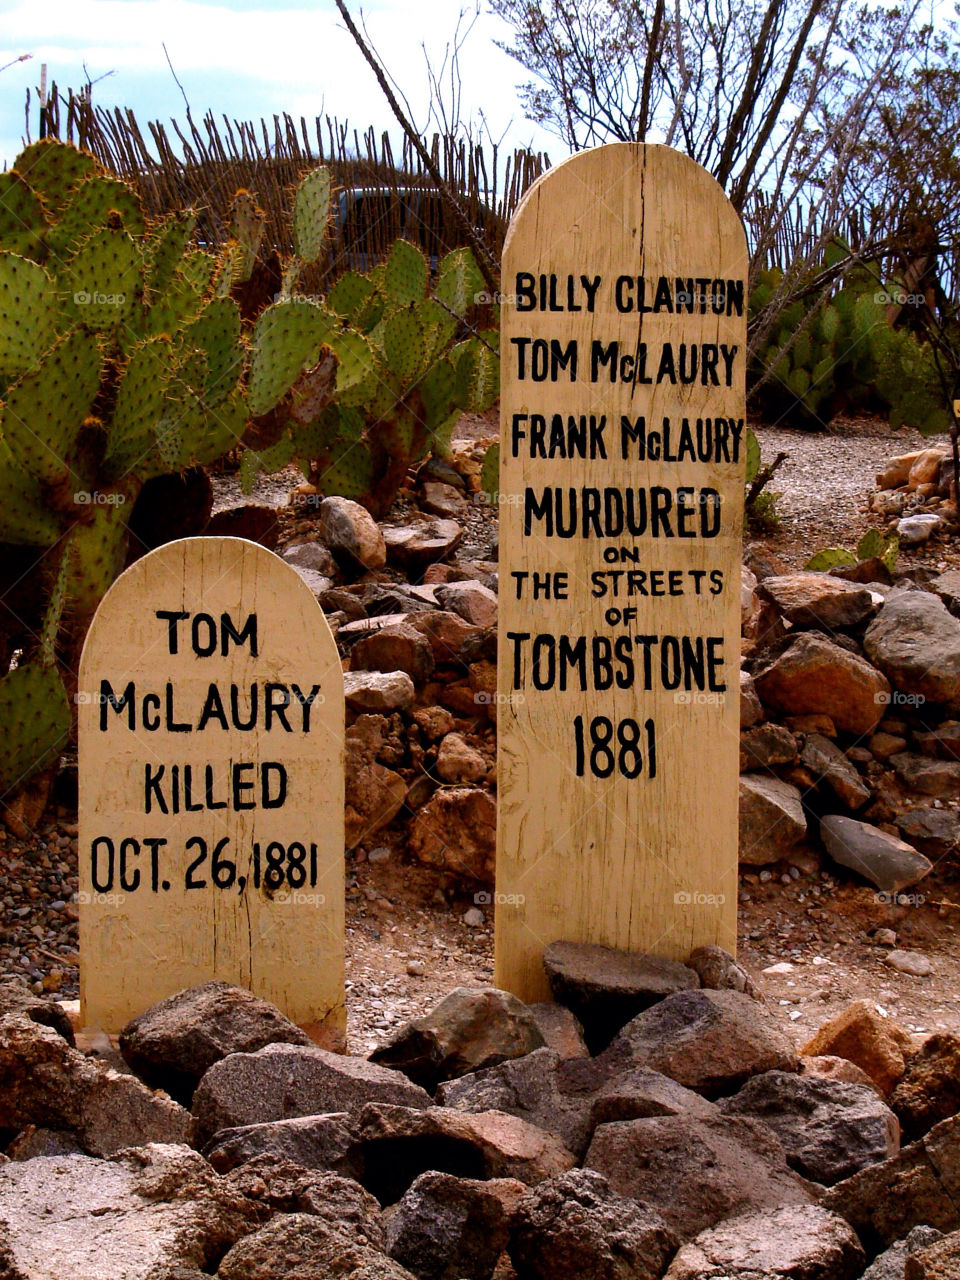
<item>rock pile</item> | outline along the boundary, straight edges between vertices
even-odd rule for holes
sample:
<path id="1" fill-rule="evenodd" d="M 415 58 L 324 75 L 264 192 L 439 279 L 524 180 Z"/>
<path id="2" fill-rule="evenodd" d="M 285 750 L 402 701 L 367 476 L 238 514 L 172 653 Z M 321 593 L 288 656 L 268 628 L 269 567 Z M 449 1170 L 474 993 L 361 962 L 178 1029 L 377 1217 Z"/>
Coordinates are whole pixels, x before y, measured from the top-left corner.
<path id="1" fill-rule="evenodd" d="M 364 1280 L 940 1280 L 960 1273 L 960 1038 L 940 1033 L 919 1044 L 869 1005 L 856 1005 L 821 1029 L 799 1056 L 731 958 L 717 948 L 702 949 L 668 971 L 657 959 L 561 942 L 550 948 L 545 967 L 560 1003 L 526 1006 L 502 991 L 457 989 L 365 1059 L 317 1050 L 272 1006 L 221 982 L 178 994 L 133 1019 L 120 1038 L 124 1070 L 81 1053 L 63 1012 L 17 987 L 0 988 L 0 1057 L 5 1081 L 0 1112 L 6 1154 L 0 1158 L 0 1275 L 15 1280 L 201 1280 L 311 1280 L 336 1276 Z M 570 1005 L 583 1017 L 595 1049 L 590 1056 Z"/>
<path id="2" fill-rule="evenodd" d="M 946 532 L 956 532 L 958 515 L 954 499 L 954 466 L 952 456 L 946 448 L 930 447 L 890 459 L 884 471 L 876 476 L 877 490 L 871 497 L 871 509 L 888 518 L 887 533 L 896 532 L 903 547 L 913 547 L 924 544 L 934 535 Z"/>
<path id="3" fill-rule="evenodd" d="M 889 895 L 915 884 L 960 841 L 960 587 L 957 572 L 921 582 L 902 576 L 895 586 L 879 560 L 827 573 L 783 572 L 768 554 L 748 557 L 741 590 L 744 643 L 740 674 L 741 745 L 740 859 L 748 876 L 762 869 L 825 857 Z M 493 883 L 496 811 L 496 545 L 480 550 L 477 537 L 491 533 L 467 498 L 476 493 L 479 451 L 462 446 L 453 464 L 428 463 L 402 524 L 377 527 L 361 507 L 340 498 L 323 501 L 320 522 L 302 520 L 300 538 L 283 553 L 315 589 L 343 652 L 347 698 L 347 843 L 353 850 L 375 842 L 401 844 L 409 856 L 474 890 Z M 949 520 L 949 462 L 943 450 L 929 449 L 894 460 L 879 481 L 885 502 L 896 492 Z M 473 554 L 465 554 L 465 529 Z"/>
<path id="4" fill-rule="evenodd" d="M 834 573 L 781 573 L 757 557 L 744 572 L 745 643 L 741 678 L 740 862 L 754 868 L 791 860 L 806 842 L 884 893 L 894 895 L 922 880 L 936 861 L 956 850 L 960 839 L 960 622 L 937 592 L 903 579 L 900 583 L 848 581 Z"/>

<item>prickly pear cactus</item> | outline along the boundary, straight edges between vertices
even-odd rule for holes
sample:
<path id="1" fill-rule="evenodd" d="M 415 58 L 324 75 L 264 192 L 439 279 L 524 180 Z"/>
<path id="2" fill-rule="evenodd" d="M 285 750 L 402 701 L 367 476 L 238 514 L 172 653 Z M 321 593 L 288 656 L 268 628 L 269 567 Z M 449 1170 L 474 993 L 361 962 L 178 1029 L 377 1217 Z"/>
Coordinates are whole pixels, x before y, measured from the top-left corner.
<path id="1" fill-rule="evenodd" d="M 397 240 L 385 262 L 366 274 L 349 271 L 334 284 L 323 304 L 295 296 L 301 267 L 320 255 L 331 187 L 323 171 L 316 171 L 302 182 L 294 203 L 294 255 L 284 270 L 284 295 L 258 319 L 253 335 L 250 381 L 251 413 L 270 420 L 271 430 L 258 429 L 253 456 L 243 460 L 242 481 L 249 489 L 258 470 L 279 470 L 296 460 L 319 489 L 360 500 L 378 515 L 386 512 L 411 466 L 430 452 L 445 453 L 456 418 L 465 410 L 482 411 L 494 404 L 499 390 L 498 332 L 474 332 L 457 341 L 485 283 L 468 249 L 455 250 L 441 261 L 431 297 L 429 263 L 416 245 Z M 324 351 L 333 355 L 334 368 L 325 363 Z"/>
<path id="2" fill-rule="evenodd" d="M 192 248 L 193 217 L 187 212 L 149 227 L 135 189 L 105 174 L 92 157 L 57 141 L 29 146 L 0 184 L 0 543 L 37 547 L 40 577 L 55 555 L 59 568 L 50 587 L 43 654 L 33 655 L 35 626 L 26 624 L 18 646 L 25 656 L 13 671 L 0 671 L 0 722 L 5 726 L 0 755 L 0 792 L 47 766 L 69 734 L 72 718 L 57 660 L 75 657 L 87 622 L 127 557 L 129 515 L 143 483 L 153 476 L 212 461 L 238 442 L 247 424 L 246 404 L 238 388 L 246 357 L 237 305 L 223 293 L 230 263 Z"/>
<path id="3" fill-rule="evenodd" d="M 857 268 L 845 277 L 840 287 L 831 286 L 783 309 L 768 336 L 755 355 L 751 376 L 761 383 L 756 398 L 765 416 L 816 429 L 829 423 L 840 412 L 858 408 L 887 409 L 892 426 L 908 424 L 929 435 L 949 430 L 953 419 L 939 380 L 933 350 L 907 330 L 890 328 L 886 316 L 886 300 L 901 290 L 896 281 L 885 282 L 870 268 Z M 756 319 L 771 302 L 782 284 L 783 272 L 775 269 L 761 272 L 750 298 L 750 314 Z M 849 251 L 840 241 L 828 251 L 823 266 L 830 266 Z"/>

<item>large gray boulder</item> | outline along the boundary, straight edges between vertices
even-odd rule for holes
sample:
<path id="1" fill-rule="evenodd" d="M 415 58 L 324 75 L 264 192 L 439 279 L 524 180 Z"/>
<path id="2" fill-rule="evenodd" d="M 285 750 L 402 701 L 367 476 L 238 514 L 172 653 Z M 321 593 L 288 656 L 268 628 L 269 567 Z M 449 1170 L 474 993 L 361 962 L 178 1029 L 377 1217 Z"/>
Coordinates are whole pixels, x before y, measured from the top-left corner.
<path id="1" fill-rule="evenodd" d="M 182 1269 L 210 1273 L 231 1244 L 256 1228 L 261 1215 L 254 1203 L 226 1182 L 195 1152 L 181 1145 L 151 1145 L 125 1152 L 109 1160 L 79 1155 L 34 1159 L 0 1167 L 0 1274 L 12 1280 L 165 1280 Z"/>
<path id="2" fill-rule="evenodd" d="M 942 601 L 934 593 L 908 590 L 887 600 L 864 634 L 865 653 L 899 691 L 924 701 L 960 708 L 960 622 L 950 614 Z"/>
<path id="3" fill-rule="evenodd" d="M 519 1280 L 624 1280 L 658 1280 L 680 1242 L 661 1216 L 648 1206 L 614 1193 L 603 1176 L 588 1169 L 577 1169 L 542 1182 L 521 1201 L 511 1236 L 510 1255 Z"/>
<path id="4" fill-rule="evenodd" d="M 840 815 L 827 815 L 820 821 L 820 834 L 826 850 L 834 861 L 856 872 L 885 893 L 892 894 L 915 884 L 931 871 L 933 865 L 929 859 L 905 842 L 867 823 Z"/>
<path id="5" fill-rule="evenodd" d="M 151 1087 L 163 1089 L 187 1106 L 200 1079 L 213 1064 L 231 1053 L 255 1051 L 271 1043 L 310 1045 L 312 1040 L 273 1005 L 246 989 L 217 980 L 181 991 L 161 1001 L 128 1022 L 119 1035 L 119 1047 L 127 1063 Z"/>
<path id="6" fill-rule="evenodd" d="M 396 1069 L 427 1089 L 434 1089 L 438 1083 L 514 1058 L 520 1057 L 544 1046 L 544 1039 L 533 1016 L 526 1007 L 510 993 L 494 989 L 476 990 L 457 988 L 427 1013 L 403 1025 L 370 1055 L 371 1062 Z"/>
<path id="7" fill-rule="evenodd" d="M 756 1121 L 719 1115 L 711 1117 L 665 1116 L 602 1124 L 595 1131 L 584 1165 L 603 1174 L 614 1191 L 656 1209 L 681 1239 L 688 1240 L 724 1218 L 755 1210 L 810 1203 L 816 1199 L 815 1189 L 787 1167 L 784 1150 L 770 1129 Z"/>
<path id="8" fill-rule="evenodd" d="M 322 1113 L 354 1111 L 373 1101 L 412 1107 L 431 1106 L 431 1097 L 402 1074 L 360 1058 L 336 1054 L 319 1048 L 280 1044 L 267 1046 L 254 1053 L 233 1053 L 210 1068 L 193 1094 L 193 1113 L 196 1119 L 198 1140 L 203 1143 L 223 1129 Z"/>
<path id="9" fill-rule="evenodd" d="M 710 1097 L 730 1093 L 755 1075 L 772 1070 L 796 1071 L 798 1058 L 791 1042 L 760 1003 L 741 992 L 700 990 L 672 994 L 637 1017 L 626 1025 L 597 1061 L 611 1073 L 633 1066 L 643 1066 L 662 1073 L 686 1087 Z"/>
<path id="10" fill-rule="evenodd" d="M 628 952 L 601 945 L 556 941 L 543 950 L 543 964 L 554 998 L 573 1012 L 582 1024 L 588 1045 L 595 1052 L 606 1046 L 626 1022 L 667 995 L 680 991 L 699 987 L 699 979 L 696 973 L 681 963 L 658 956 Z"/>
<path id="11" fill-rule="evenodd" d="M 900 1128 L 896 1116 L 871 1087 L 776 1071 L 753 1077 L 736 1095 L 718 1103 L 723 1114 L 750 1117 L 768 1125 L 775 1132 L 785 1150 L 788 1164 L 807 1179 L 829 1186 L 868 1166 L 879 1163 L 900 1151 Z"/>

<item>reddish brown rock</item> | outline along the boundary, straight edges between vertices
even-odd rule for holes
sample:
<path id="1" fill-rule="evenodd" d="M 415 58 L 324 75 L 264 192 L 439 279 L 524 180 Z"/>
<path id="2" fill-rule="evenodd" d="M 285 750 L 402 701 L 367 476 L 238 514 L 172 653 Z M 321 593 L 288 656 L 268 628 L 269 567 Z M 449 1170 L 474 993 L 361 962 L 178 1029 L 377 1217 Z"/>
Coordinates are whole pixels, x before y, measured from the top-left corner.
<path id="1" fill-rule="evenodd" d="M 740 776 L 739 793 L 739 862 L 751 865 L 764 865 L 778 860 L 807 835 L 807 827 L 799 790 L 791 784 L 766 774 L 745 774 Z"/>
<path id="2" fill-rule="evenodd" d="M 496 847 L 496 803 L 488 791 L 474 787 L 456 787 L 440 790 L 418 811 L 410 830 L 408 848 L 418 861 L 451 871 L 470 880 L 493 883 Z"/>
<path id="3" fill-rule="evenodd" d="M 481 629 L 470 624 L 456 613 L 440 610 L 415 615 L 409 619 L 410 625 L 427 639 L 436 664 L 440 666 L 449 665 L 461 665 L 460 652 L 463 645 L 468 639 L 479 634 Z"/>
<path id="4" fill-rule="evenodd" d="M 613 1190 L 658 1211 L 682 1240 L 688 1240 L 720 1221 L 740 1213 L 812 1203 L 817 1197 L 813 1187 L 787 1168 L 783 1149 L 771 1131 L 760 1122 L 718 1115 L 708 1118 L 685 1115 L 653 1117 L 603 1124 L 596 1129 L 584 1165 L 605 1175 Z"/>
<path id="5" fill-rule="evenodd" d="M 929 1035 L 918 1052 L 908 1057 L 905 1072 L 890 1097 L 890 1105 L 899 1117 L 908 1138 L 915 1138 L 923 1134 L 936 1123 L 960 1112 L 960 1037 L 947 1031 Z"/>
<path id="6" fill-rule="evenodd" d="M 370 1104 L 361 1111 L 356 1127 L 357 1144 L 362 1151 L 365 1170 L 364 1183 L 383 1204 L 395 1203 L 418 1176 L 430 1168 L 474 1178 L 514 1178 L 530 1187 L 577 1164 L 574 1156 L 554 1136 L 514 1116 L 495 1111 L 468 1113 L 437 1107 L 419 1110 L 393 1105 Z"/>
<path id="7" fill-rule="evenodd" d="M 817 627 L 828 630 L 854 626 L 868 616 L 874 609 L 872 593 L 866 588 L 822 573 L 802 572 L 766 578 L 758 587 L 758 594 L 772 602 L 783 616 L 796 626 L 804 628 Z"/>
<path id="8" fill-rule="evenodd" d="M 948 1233 L 960 1230 L 960 1117 L 953 1117 L 938 1124 L 919 1140 L 903 1148 L 899 1154 L 880 1164 L 866 1168 L 827 1191 L 821 1202 L 824 1207 L 843 1216 L 863 1239 L 879 1240 L 885 1247 L 901 1239 L 917 1225 L 927 1225 Z"/>
<path id="9" fill-rule="evenodd" d="M 350 665 L 353 671 L 405 672 L 415 684 L 424 682 L 432 672 L 435 662 L 431 645 L 421 632 L 408 621 L 384 627 L 360 640 L 351 648 Z"/>
<path id="10" fill-rule="evenodd" d="M 756 686 L 763 704 L 790 714 L 822 714 L 830 717 L 838 729 L 858 734 L 871 733 L 881 719 L 889 701 L 890 685 L 886 678 L 862 658 L 816 633 L 806 632 L 799 635 L 785 651 L 754 672 Z"/>
<path id="11" fill-rule="evenodd" d="M 763 1005 L 736 990 L 699 990 L 681 991 L 662 1000 L 629 1022 L 597 1060 L 600 1066 L 619 1071 L 635 1065 L 658 1071 L 685 1086 L 711 1098 L 731 1091 L 756 1074 L 772 1070 L 795 1071 L 799 1061 L 791 1043 L 770 1018 Z"/>
<path id="12" fill-rule="evenodd" d="M 843 1057 L 859 1066 L 870 1078 L 884 1096 L 888 1096 L 904 1074 L 907 1055 L 914 1049 L 910 1036 L 893 1021 L 884 1017 L 867 1001 L 859 999 L 841 1013 L 823 1025 L 801 1051 L 803 1055 L 813 1057 L 826 1055 Z"/>
<path id="13" fill-rule="evenodd" d="M 485 777 L 489 766 L 483 756 L 475 747 L 471 746 L 461 734 L 449 733 L 442 739 L 436 761 L 436 772 L 443 781 L 450 783 L 471 783 L 480 781 Z"/>

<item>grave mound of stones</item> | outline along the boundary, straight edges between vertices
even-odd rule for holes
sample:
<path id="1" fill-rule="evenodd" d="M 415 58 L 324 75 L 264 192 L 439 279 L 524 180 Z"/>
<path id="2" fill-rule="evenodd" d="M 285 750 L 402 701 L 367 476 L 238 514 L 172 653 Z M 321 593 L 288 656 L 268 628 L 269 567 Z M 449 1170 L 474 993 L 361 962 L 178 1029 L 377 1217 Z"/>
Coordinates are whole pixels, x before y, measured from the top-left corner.
<path id="1" fill-rule="evenodd" d="M 943 1033 L 916 1040 L 865 1001 L 849 1006 L 797 1053 L 734 959 L 717 948 L 702 948 L 684 965 L 577 943 L 556 943 L 543 956 L 555 1001 L 526 1005 L 502 990 L 457 988 L 362 1059 L 318 1048 L 277 1009 L 243 989 L 212 981 L 144 1009 L 108 1047 L 76 1033 L 63 1010 L 12 984 L 0 988 L 0 1123 L 6 1148 L 0 1164 L 0 1273 L 14 1280 L 97 1280 L 107 1274 L 129 1280 L 271 1280 L 328 1276 L 430 1280 L 635 1280 L 943 1280 L 960 1275 L 960 1037 Z"/>

